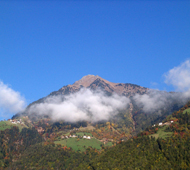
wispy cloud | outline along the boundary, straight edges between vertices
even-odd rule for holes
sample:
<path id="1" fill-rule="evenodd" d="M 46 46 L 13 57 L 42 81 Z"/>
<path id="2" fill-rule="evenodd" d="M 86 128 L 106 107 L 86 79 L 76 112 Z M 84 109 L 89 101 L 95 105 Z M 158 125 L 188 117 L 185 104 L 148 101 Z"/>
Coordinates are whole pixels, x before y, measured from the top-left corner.
<path id="1" fill-rule="evenodd" d="M 9 113 L 16 113 L 21 111 L 25 108 L 26 104 L 24 97 L 21 96 L 19 92 L 15 91 L 9 87 L 1 81 L 0 82 L 0 106 L 1 116 L 7 118 L 8 115 L 9 117 Z"/>
<path id="2" fill-rule="evenodd" d="M 84 88 L 77 92 L 64 97 L 60 95 L 58 96 L 52 96 L 47 98 L 44 103 L 35 104 L 29 108 L 28 112 L 31 114 L 36 113 L 40 115 L 44 115 L 48 114 L 53 120 L 63 120 L 71 122 L 81 121 L 83 120 L 97 122 L 95 121 L 107 120 L 118 113 L 119 110 L 126 108 L 130 101 L 128 98 L 114 94 L 111 96 L 106 96 L 102 90 L 93 91 Z"/>

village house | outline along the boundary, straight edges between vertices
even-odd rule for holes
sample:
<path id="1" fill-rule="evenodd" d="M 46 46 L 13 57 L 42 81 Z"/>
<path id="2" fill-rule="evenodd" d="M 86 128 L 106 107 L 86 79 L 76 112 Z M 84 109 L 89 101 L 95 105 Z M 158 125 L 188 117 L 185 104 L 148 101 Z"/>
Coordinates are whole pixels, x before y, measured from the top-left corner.
<path id="1" fill-rule="evenodd" d="M 161 126 L 163 125 L 161 121 L 158 125 Z"/>
<path id="2" fill-rule="evenodd" d="M 88 135 L 87 139 L 91 139 L 90 135 L 89 137 Z"/>
<path id="3" fill-rule="evenodd" d="M 42 127 L 38 127 L 37 129 L 38 133 L 40 133 L 44 132 L 44 129 Z"/>
<path id="4" fill-rule="evenodd" d="M 168 122 L 165 122 L 164 125 L 168 125 L 168 126 L 172 123 Z"/>

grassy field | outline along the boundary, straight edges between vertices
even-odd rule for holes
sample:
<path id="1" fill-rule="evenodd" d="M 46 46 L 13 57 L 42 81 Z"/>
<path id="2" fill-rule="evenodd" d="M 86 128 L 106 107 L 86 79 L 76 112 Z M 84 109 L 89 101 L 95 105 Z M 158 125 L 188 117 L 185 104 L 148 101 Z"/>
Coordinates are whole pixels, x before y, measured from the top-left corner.
<path id="1" fill-rule="evenodd" d="M 183 113 L 184 115 L 187 111 L 188 114 L 190 114 L 190 108 L 189 108 L 185 110 L 184 109 Z"/>
<path id="2" fill-rule="evenodd" d="M 24 128 L 28 128 L 26 125 L 17 123 L 18 124 L 13 124 L 9 121 L 6 121 L 6 124 L 10 126 L 17 126 L 18 127 L 20 131 Z"/>
<path id="3" fill-rule="evenodd" d="M 67 139 L 62 140 L 58 141 L 55 141 L 55 144 L 59 144 L 69 147 L 70 147 L 74 150 L 77 151 L 81 150 L 79 151 L 85 151 L 89 146 L 96 149 L 100 150 L 101 149 L 101 145 L 102 143 L 96 139 L 94 138 L 89 139 L 91 140 L 85 139 L 81 139 L 77 140 L 77 138 L 69 138 Z"/>
<path id="4" fill-rule="evenodd" d="M 113 146 L 113 143 L 111 142 L 109 142 L 104 145 L 107 147 Z"/>
<path id="5" fill-rule="evenodd" d="M 84 135 L 88 136 L 91 136 L 92 138 L 92 134 L 87 132 L 77 132 L 76 135 L 79 136 L 77 135 L 82 136 L 86 136 Z"/>
<path id="6" fill-rule="evenodd" d="M 9 125 L 5 122 L 7 121 L 0 121 L 0 130 L 10 129 L 12 126 Z"/>
<path id="7" fill-rule="evenodd" d="M 93 131 L 91 130 L 95 129 L 92 125 L 88 124 L 87 127 L 80 127 L 79 130 L 82 131 Z"/>
<path id="8" fill-rule="evenodd" d="M 21 132 L 22 128 L 27 127 L 27 126 L 20 124 L 13 124 L 9 121 L 0 121 L 0 130 L 10 129 L 11 127 L 16 126 L 18 127 Z"/>
<path id="9" fill-rule="evenodd" d="M 174 133 L 172 132 L 164 132 L 164 130 L 165 130 L 167 126 L 162 126 L 164 127 L 160 127 L 157 132 L 157 133 L 150 135 L 151 136 L 156 138 L 157 140 L 158 136 L 160 138 L 164 138 L 169 137 Z"/>

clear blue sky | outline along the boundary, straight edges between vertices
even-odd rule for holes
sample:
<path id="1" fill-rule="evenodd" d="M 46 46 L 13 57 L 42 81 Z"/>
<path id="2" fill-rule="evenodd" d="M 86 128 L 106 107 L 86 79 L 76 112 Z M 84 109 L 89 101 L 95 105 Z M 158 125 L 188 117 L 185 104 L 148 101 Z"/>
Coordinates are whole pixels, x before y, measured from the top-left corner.
<path id="1" fill-rule="evenodd" d="M 146 87 L 153 88 L 165 89 L 169 91 L 174 89 L 164 84 L 163 74 L 174 67 L 188 59 L 190 55 L 190 1 L 132 1 L 82 1 L 52 1 L 19 1 L 0 1 L 0 80 L 7 84 L 13 89 L 20 92 L 26 99 L 28 103 L 43 97 L 67 84 L 71 84 L 88 74 L 98 75 L 107 80 L 113 82 L 132 83 Z M 152 84 L 158 83 L 156 87 Z"/>

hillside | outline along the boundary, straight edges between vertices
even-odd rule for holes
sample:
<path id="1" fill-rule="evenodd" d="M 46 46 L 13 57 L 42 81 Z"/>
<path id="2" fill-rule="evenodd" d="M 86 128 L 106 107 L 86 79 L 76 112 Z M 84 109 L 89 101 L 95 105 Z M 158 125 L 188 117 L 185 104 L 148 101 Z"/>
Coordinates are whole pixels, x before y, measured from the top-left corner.
<path id="1" fill-rule="evenodd" d="M 97 148 L 92 145 L 85 147 L 80 151 L 76 148 L 76 150 L 66 146 L 66 143 L 55 142 L 56 136 L 46 137 L 46 138 L 34 128 L 23 128 L 20 133 L 17 127 L 1 131 L 0 136 L 1 147 L 0 154 L 0 165 L 1 169 L 73 169 L 93 169 L 119 169 L 117 170 L 126 169 L 175 169 L 173 170 L 182 169 L 188 169 L 190 165 L 190 153 L 188 148 L 190 147 L 190 116 L 189 112 L 190 108 L 190 101 L 179 110 L 174 112 L 164 120 L 158 124 L 152 125 L 142 132 L 127 141 L 122 141 L 115 143 L 113 147 L 106 146 L 103 143 L 100 145 L 101 149 Z M 80 147 L 80 143 L 81 141 L 84 145 L 91 140 L 84 139 L 83 136 L 89 136 L 95 140 L 94 136 L 90 133 L 82 133 L 76 129 L 71 132 L 67 133 L 77 137 L 68 138 L 65 140 L 73 140 L 68 143 L 72 146 L 75 139 L 76 139 L 75 147 Z M 64 135 L 60 134 L 60 139 Z"/>
<path id="2" fill-rule="evenodd" d="M 82 169 L 146 169 L 189 169 L 190 165 L 190 153 L 189 149 L 190 145 L 189 141 L 190 139 L 190 116 L 189 112 L 190 106 L 190 102 L 183 107 L 178 111 L 169 116 L 162 122 L 158 124 L 146 129 L 146 131 L 142 132 L 136 137 L 120 144 L 110 149 L 91 161 L 91 162 L 86 164 L 82 164 L 79 168 L 86 167 Z M 159 136 L 155 136 L 156 133 Z"/>

